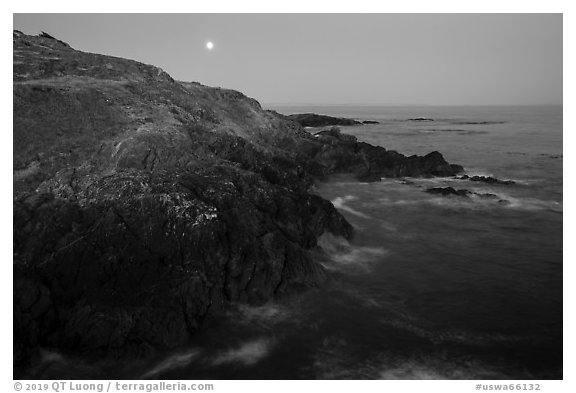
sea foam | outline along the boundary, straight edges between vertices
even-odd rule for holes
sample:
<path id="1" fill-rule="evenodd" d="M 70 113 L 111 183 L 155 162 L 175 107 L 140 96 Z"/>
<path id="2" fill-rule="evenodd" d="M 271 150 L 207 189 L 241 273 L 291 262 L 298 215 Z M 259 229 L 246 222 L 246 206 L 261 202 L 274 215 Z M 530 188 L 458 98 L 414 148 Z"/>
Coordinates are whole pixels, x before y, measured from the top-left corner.
<path id="1" fill-rule="evenodd" d="M 318 244 L 330 258 L 331 263 L 323 265 L 329 270 L 348 271 L 358 270 L 363 272 L 370 271 L 373 264 L 381 259 L 388 251 L 382 247 L 356 246 L 350 244 L 346 239 L 332 235 L 328 233 L 324 233 L 318 240 Z"/>
<path id="2" fill-rule="evenodd" d="M 352 208 L 345 204 L 347 203 L 347 202 L 358 199 L 357 197 L 350 195 L 343 197 L 338 197 L 331 201 L 332 203 L 337 209 L 345 211 L 358 217 L 365 218 L 369 218 L 367 215 Z"/>
<path id="3" fill-rule="evenodd" d="M 212 365 L 216 366 L 224 364 L 233 363 L 241 364 L 245 366 L 250 366 L 256 364 L 268 355 L 272 346 L 272 340 L 265 338 L 260 338 L 255 340 L 243 343 L 238 347 L 230 349 L 218 355 L 212 359 Z"/>
<path id="4" fill-rule="evenodd" d="M 145 379 L 149 378 L 154 377 L 164 372 L 175 369 L 184 367 L 191 363 L 200 354 L 200 350 L 195 349 L 184 353 L 174 354 L 161 361 L 157 364 L 150 370 L 141 376 L 140 379 Z"/>

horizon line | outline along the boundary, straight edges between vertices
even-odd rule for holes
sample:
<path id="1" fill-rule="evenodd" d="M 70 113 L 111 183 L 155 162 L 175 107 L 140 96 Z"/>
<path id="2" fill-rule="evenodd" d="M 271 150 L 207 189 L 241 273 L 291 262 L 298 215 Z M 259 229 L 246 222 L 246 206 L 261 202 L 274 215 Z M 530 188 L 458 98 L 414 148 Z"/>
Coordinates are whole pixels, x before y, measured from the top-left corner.
<path id="1" fill-rule="evenodd" d="M 328 107 L 333 106 L 376 106 L 399 107 L 541 107 L 545 106 L 554 107 L 558 107 L 563 106 L 563 103 L 555 104 L 423 104 L 417 103 L 413 104 L 405 103 L 318 103 L 304 102 L 300 103 L 290 102 L 259 102 L 263 106 L 270 105 L 285 106 L 324 106 Z"/>

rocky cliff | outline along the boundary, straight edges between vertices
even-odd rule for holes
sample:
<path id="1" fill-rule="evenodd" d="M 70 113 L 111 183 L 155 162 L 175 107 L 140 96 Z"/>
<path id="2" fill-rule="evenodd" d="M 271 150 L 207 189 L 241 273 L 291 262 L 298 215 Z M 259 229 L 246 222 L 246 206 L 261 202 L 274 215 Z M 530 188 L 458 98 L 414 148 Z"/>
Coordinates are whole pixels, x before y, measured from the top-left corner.
<path id="1" fill-rule="evenodd" d="M 261 108 L 258 102 L 235 91 L 176 81 L 161 69 L 134 61 L 78 51 L 48 35 L 32 36 L 13 31 L 14 190 L 13 216 L 14 247 L 14 354 L 15 378 L 23 375 L 42 347 L 99 357 L 133 355 L 182 344 L 196 331 L 206 314 L 231 302 L 261 303 L 273 297 L 318 285 L 327 273 L 309 256 L 322 232 L 350 238 L 353 229 L 328 201 L 307 192 L 314 180 L 335 172 L 351 172 L 364 177 L 452 175 L 462 168 L 448 164 L 438 152 L 424 157 L 408 157 L 357 141 L 336 131 L 314 136 L 292 121 Z"/>

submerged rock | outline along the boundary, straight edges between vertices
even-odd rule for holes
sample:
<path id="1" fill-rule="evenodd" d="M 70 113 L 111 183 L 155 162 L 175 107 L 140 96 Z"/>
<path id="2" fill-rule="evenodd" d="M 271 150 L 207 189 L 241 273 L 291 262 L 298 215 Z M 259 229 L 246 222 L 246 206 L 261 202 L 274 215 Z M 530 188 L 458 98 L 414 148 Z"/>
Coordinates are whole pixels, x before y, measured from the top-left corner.
<path id="1" fill-rule="evenodd" d="M 477 175 L 473 176 L 463 175 L 459 177 L 456 178 L 462 180 L 467 180 L 477 182 L 482 182 L 490 184 L 495 184 L 510 185 L 515 184 L 515 182 L 511 180 L 500 180 L 490 176 L 479 176 Z"/>
<path id="2" fill-rule="evenodd" d="M 427 193 L 436 194 L 444 196 L 450 196 L 452 195 L 466 197 L 475 196 L 483 198 L 492 199 L 500 199 L 496 194 L 488 193 L 479 193 L 475 192 L 465 189 L 455 189 L 452 187 L 435 187 L 433 188 L 429 188 L 425 190 Z M 505 203 L 505 200 L 500 200 L 499 202 Z"/>
<path id="3" fill-rule="evenodd" d="M 443 196 L 447 196 L 452 195 L 468 197 L 471 193 L 469 190 L 463 189 L 455 189 L 452 187 L 433 187 L 435 188 L 430 188 L 426 189 L 427 193 L 443 195 Z"/>

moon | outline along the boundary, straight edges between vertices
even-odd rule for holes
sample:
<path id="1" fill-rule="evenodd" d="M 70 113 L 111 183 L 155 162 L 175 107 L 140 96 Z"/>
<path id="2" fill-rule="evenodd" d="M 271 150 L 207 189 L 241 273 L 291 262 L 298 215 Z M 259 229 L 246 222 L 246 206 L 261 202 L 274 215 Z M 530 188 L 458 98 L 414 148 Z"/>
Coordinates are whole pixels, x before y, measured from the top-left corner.
<path id="1" fill-rule="evenodd" d="M 210 41 L 206 43 L 206 47 L 208 50 L 212 50 L 214 46 L 214 44 Z"/>

